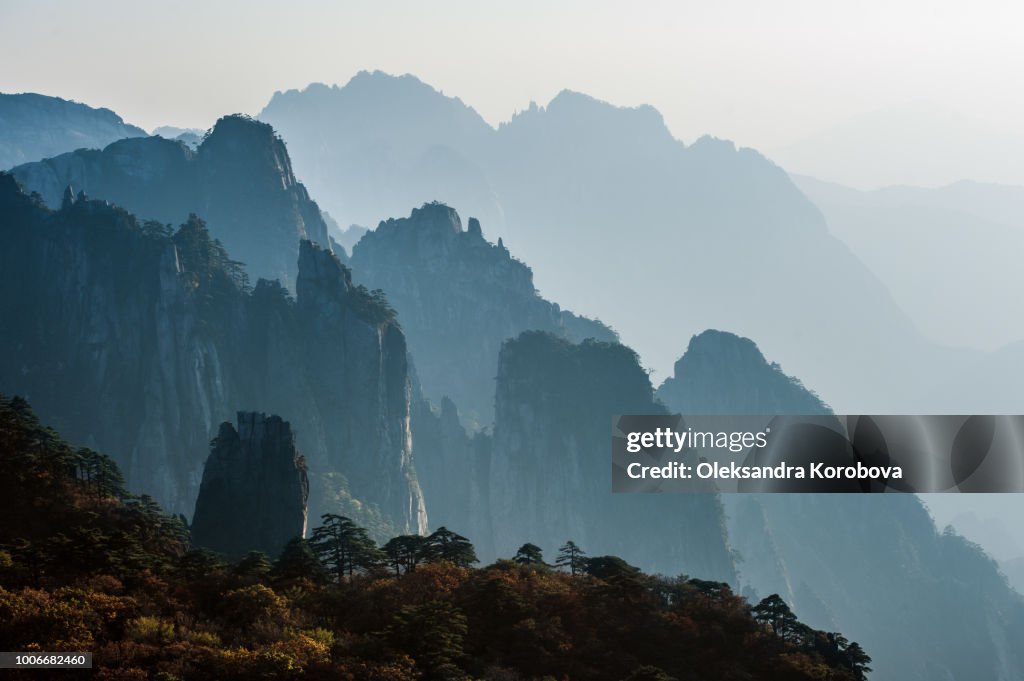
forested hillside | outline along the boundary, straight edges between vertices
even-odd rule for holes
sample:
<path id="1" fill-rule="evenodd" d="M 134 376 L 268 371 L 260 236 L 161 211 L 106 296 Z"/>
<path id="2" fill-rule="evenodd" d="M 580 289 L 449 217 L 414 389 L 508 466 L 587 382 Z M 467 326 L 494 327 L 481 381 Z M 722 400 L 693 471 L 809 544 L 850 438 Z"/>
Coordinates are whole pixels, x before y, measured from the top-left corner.
<path id="1" fill-rule="evenodd" d="M 232 564 L 207 551 L 190 550 L 186 527 L 147 498 L 126 492 L 114 462 L 98 453 L 72 447 L 38 421 L 25 400 L 0 398 L 0 465 L 7 474 L 0 480 L 0 640 L 6 649 L 85 651 L 94 653 L 94 678 L 107 680 L 290 679 L 412 680 L 417 679 L 646 679 L 863 679 L 870 660 L 861 649 L 838 634 L 815 631 L 799 623 L 782 601 L 773 596 L 752 607 L 723 584 L 692 579 L 647 576 L 617 556 L 587 557 L 579 547 L 567 543 L 551 567 L 532 543 L 522 546 L 513 558 L 478 569 L 470 541 L 442 527 L 429 536 L 398 536 L 380 548 L 350 519 L 326 514 L 308 541 L 295 537 L 275 560 L 255 552 Z M 24 669 L 5 678 L 38 680 L 40 672 Z"/>

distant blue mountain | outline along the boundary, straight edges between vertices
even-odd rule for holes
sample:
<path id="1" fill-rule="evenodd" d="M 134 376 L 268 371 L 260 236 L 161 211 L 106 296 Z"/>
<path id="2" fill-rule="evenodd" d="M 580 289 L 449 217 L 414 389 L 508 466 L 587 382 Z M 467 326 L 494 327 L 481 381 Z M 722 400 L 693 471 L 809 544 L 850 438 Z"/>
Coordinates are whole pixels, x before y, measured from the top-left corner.
<path id="1" fill-rule="evenodd" d="M 260 116 L 281 133 L 293 158 L 296 172 L 339 224 L 371 225 L 437 199 L 480 221 L 533 269 L 538 291 L 575 312 L 604 320 L 662 377 L 670 371 L 682 340 L 709 328 L 727 328 L 756 339 L 768 353 L 817 387 L 838 410 L 857 412 L 928 410 L 921 389 L 937 371 L 974 359 L 936 347 L 917 330 L 880 281 L 828 228 L 821 214 L 783 171 L 754 150 L 738 149 L 730 142 L 706 137 L 688 146 L 673 138 L 655 108 L 621 108 L 572 91 L 561 92 L 546 107 L 532 105 L 495 130 L 463 101 L 445 95 L 412 77 L 363 72 L 343 87 L 319 85 L 275 94 Z"/>
<path id="2" fill-rule="evenodd" d="M 33 93 L 0 94 L 0 171 L 27 162 L 36 161 L 81 148 L 97 149 L 123 138 L 147 136 L 146 131 L 124 122 L 122 118 L 109 109 L 91 107 L 81 103 Z"/>

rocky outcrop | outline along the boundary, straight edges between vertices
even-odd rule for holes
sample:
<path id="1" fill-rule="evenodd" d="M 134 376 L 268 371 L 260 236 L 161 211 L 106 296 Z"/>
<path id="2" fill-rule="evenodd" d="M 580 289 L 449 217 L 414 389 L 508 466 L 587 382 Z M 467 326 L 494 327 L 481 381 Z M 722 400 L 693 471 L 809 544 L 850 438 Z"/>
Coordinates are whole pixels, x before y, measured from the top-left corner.
<path id="1" fill-rule="evenodd" d="M 140 128 L 127 124 L 114 112 L 104 108 L 95 108 L 76 102 L 33 93 L 0 94 L 0 171 L 21 164 L 35 161 L 78 149 L 91 149 L 102 148 L 119 139 L 146 136 L 146 132 Z"/>
<path id="2" fill-rule="evenodd" d="M 496 245 L 485 240 L 479 221 L 471 217 L 465 230 L 456 209 L 433 202 L 413 210 L 408 218 L 387 220 L 363 236 L 352 251 L 351 262 L 356 278 L 372 289 L 383 289 L 399 314 L 426 395 L 437 405 L 446 396 L 458 405 L 465 423 L 479 427 L 489 425 L 493 418 L 494 380 L 501 343 L 528 330 L 548 331 L 576 342 L 590 337 L 605 341 L 616 341 L 615 333 L 601 323 L 576 316 L 537 295 L 530 268 L 512 256 L 500 242 Z"/>
<path id="3" fill-rule="evenodd" d="M 303 241 L 294 300 L 278 282 L 261 281 L 250 291 L 237 266 L 194 215 L 173 234 L 156 225 L 140 225 L 127 211 L 80 197 L 52 212 L 20 191 L 10 174 L 0 177 L 0 310 L 5 330 L 0 336 L 0 390 L 30 397 L 41 415 L 75 441 L 109 452 L 119 463 L 133 489 L 151 494 L 170 511 L 191 514 L 198 493 L 207 444 L 219 425 L 237 411 L 257 408 L 280 415 L 292 423 L 311 476 L 311 513 L 317 518 L 330 498 L 356 499 L 366 514 L 386 519 L 387 531 L 425 531 L 427 518 L 412 462 L 410 434 L 410 393 L 404 337 L 383 299 L 351 283 L 350 272 L 327 251 Z"/>
<path id="4" fill-rule="evenodd" d="M 682 414 L 741 414 L 760 415 L 793 414 L 806 415 L 831 413 L 829 407 L 815 394 L 803 386 L 799 379 L 786 375 L 778 364 L 768 362 L 753 341 L 728 332 L 708 330 L 692 337 L 684 355 L 675 363 L 674 372 L 658 389 L 658 398 L 674 412 Z"/>
<path id="5" fill-rule="evenodd" d="M 260 551 L 271 557 L 277 556 L 289 539 L 305 535 L 309 486 L 305 461 L 298 451 L 290 424 L 279 417 L 255 412 L 238 412 L 237 429 L 229 422 L 222 423 L 214 440 L 205 466 L 191 526 L 192 545 L 215 551 L 236 561 L 250 551 Z"/>
<path id="6" fill-rule="evenodd" d="M 311 200 L 304 186 L 295 179 L 286 147 L 269 125 L 237 115 L 221 118 L 195 151 L 180 141 L 154 137 L 121 140 L 101 150 L 81 150 L 17 167 L 11 171 L 28 191 L 38 191 L 49 206 L 58 208 L 64 189 L 69 185 L 94 197 L 114 202 L 143 219 L 178 225 L 194 212 L 206 221 L 213 236 L 221 241 L 233 258 L 244 263 L 251 278 L 281 279 L 290 289 L 294 285 L 300 240 L 308 239 L 329 248 L 327 227 L 315 202 Z"/>
<path id="7" fill-rule="evenodd" d="M 612 416 L 619 414 L 665 414 L 666 410 L 654 397 L 647 373 L 641 367 L 634 352 L 625 346 L 587 340 L 577 345 L 542 332 L 527 332 L 503 345 L 499 363 L 493 443 L 487 466 L 488 494 L 493 552 L 506 557 L 527 540 L 537 544 L 550 555 L 569 538 L 593 555 L 619 555 L 649 571 L 675 575 L 683 573 L 733 583 L 736 576 L 726 540 L 724 520 L 718 496 L 712 493 L 676 494 L 612 494 L 611 488 L 610 441 Z"/>

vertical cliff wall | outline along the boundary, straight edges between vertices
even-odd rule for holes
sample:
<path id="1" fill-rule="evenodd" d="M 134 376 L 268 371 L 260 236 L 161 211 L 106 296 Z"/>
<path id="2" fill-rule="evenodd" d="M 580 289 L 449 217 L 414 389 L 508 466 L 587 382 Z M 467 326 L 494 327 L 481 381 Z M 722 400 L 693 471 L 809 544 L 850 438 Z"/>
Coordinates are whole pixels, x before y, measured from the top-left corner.
<path id="1" fill-rule="evenodd" d="M 570 538 L 592 555 L 611 554 L 622 556 L 645 569 L 671 575 L 686 574 L 735 583 L 735 571 L 726 541 L 724 519 L 717 494 L 612 494 L 611 488 L 610 441 L 611 417 L 616 414 L 663 414 L 666 410 L 654 398 L 648 375 L 639 365 L 635 352 L 624 346 L 587 340 L 578 345 L 545 333 L 527 332 L 503 345 L 499 363 L 493 443 L 488 464 L 488 505 L 495 553 L 508 556 L 526 540 L 538 544 L 550 554 Z"/>
<path id="2" fill-rule="evenodd" d="M 299 264 L 296 300 L 276 282 L 261 281 L 250 291 L 240 270 L 197 218 L 191 218 L 173 234 L 157 225 L 141 225 L 128 212 L 99 201 L 68 197 L 60 211 L 51 211 L 23 193 L 10 175 L 0 175 L 0 316 L 6 321 L 0 342 L 0 391 L 30 397 L 42 416 L 75 441 L 105 450 L 117 459 L 133 488 L 154 495 L 169 511 L 192 513 L 211 436 L 235 411 L 257 409 L 279 414 L 292 423 L 314 479 L 332 475 L 333 492 L 357 498 L 368 513 L 379 513 L 396 532 L 426 530 L 426 515 L 411 459 L 409 389 L 404 338 L 384 300 L 351 283 L 350 272 L 328 252 L 304 241 Z M 313 495 L 310 512 L 322 513 L 321 496 Z"/>

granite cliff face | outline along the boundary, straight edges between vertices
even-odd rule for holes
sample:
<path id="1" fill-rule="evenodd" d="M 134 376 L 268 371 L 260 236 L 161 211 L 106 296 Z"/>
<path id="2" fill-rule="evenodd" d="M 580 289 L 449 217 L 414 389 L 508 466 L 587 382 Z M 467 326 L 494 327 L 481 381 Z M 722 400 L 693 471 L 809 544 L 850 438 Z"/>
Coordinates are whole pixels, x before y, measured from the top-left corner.
<path id="1" fill-rule="evenodd" d="M 15 168 L 11 171 L 28 191 L 37 191 L 49 206 L 58 208 L 65 188 L 71 186 L 92 196 L 116 203 L 143 219 L 177 225 L 194 212 L 206 221 L 213 236 L 223 242 L 232 257 L 244 263 L 251 278 L 279 279 L 291 289 L 294 285 L 300 240 L 308 239 L 328 248 L 327 226 L 304 186 L 295 179 L 286 147 L 269 125 L 238 115 L 221 118 L 195 151 L 179 141 L 155 137 L 120 140 L 101 150 L 80 150 Z"/>
<path id="2" fill-rule="evenodd" d="M 856 494 L 722 494 L 728 518 L 729 542 L 740 553 L 740 585 L 750 599 L 777 593 L 789 602 L 800 619 L 817 628 L 840 630 L 866 647 L 874 658 L 872 679 L 883 681 L 929 681 L 937 678 L 1003 680 L 1024 678 L 1024 659 L 1011 641 L 1024 640 L 1024 600 L 1009 588 L 994 562 L 977 547 L 952 533 L 939 533 L 919 498 L 909 494 L 862 495 Z M 696 336 L 657 394 L 671 410 L 685 414 L 829 414 L 829 408 L 802 384 L 765 359 L 753 341 L 728 333 L 712 330 Z"/>
<path id="3" fill-rule="evenodd" d="M 0 391 L 30 397 L 41 415 L 75 441 L 107 451 L 117 460 L 133 489 L 152 494 L 167 510 L 189 514 L 193 509 L 211 436 L 235 411 L 257 408 L 281 415 L 292 423 L 311 471 L 311 513 L 322 513 L 327 499 L 352 496 L 366 513 L 383 517 L 394 531 L 426 530 L 424 506 L 413 468 L 410 435 L 410 393 L 404 337 L 383 300 L 352 284 L 349 272 L 332 254 L 307 241 L 301 244 L 295 300 L 279 283 L 262 280 L 250 291 L 238 267 L 195 216 L 174 233 L 154 224 L 140 225 L 130 213 L 102 202 L 69 196 L 60 211 L 51 211 L 22 192 L 11 175 L 0 174 L 0 314 L 6 329 L 0 338 Z"/>
<path id="4" fill-rule="evenodd" d="M 508 556 L 526 540 L 538 544 L 550 555 L 569 538 L 593 555 L 616 554 L 645 569 L 675 575 L 683 573 L 733 583 L 736 577 L 725 534 L 725 521 L 717 494 L 613 494 L 611 490 L 610 441 L 611 417 L 616 414 L 662 414 L 667 412 L 654 398 L 648 375 L 640 366 L 634 352 L 625 346 L 589 340 L 577 345 L 543 332 L 526 332 L 503 346 L 499 363 L 493 443 L 485 463 L 491 540 L 495 554 Z"/>
<path id="5" fill-rule="evenodd" d="M 305 460 L 298 452 L 290 424 L 279 417 L 253 412 L 238 412 L 237 429 L 229 422 L 222 423 L 212 443 L 210 455 L 206 462 L 191 526 L 192 545 L 210 549 L 237 561 L 250 551 L 260 551 L 271 557 L 277 556 L 291 538 L 305 535 L 309 489 Z"/>
<path id="6" fill-rule="evenodd" d="M 140 128 L 126 123 L 114 112 L 104 108 L 93 108 L 81 103 L 33 93 L 0 94 L 0 170 L 83 148 L 102 148 L 119 139 L 133 137 L 144 137 L 148 134 Z"/>
<path id="7" fill-rule="evenodd" d="M 434 202 L 413 210 L 409 218 L 387 220 L 363 236 L 352 251 L 351 262 L 356 278 L 372 289 L 383 289 L 398 313 L 426 395 L 437 405 L 445 397 L 452 398 L 469 424 L 489 425 L 493 418 L 494 380 L 501 343 L 528 330 L 548 331 L 576 342 L 591 337 L 604 341 L 616 341 L 615 333 L 599 322 L 579 317 L 540 297 L 533 285 L 531 269 L 511 255 L 501 242 L 496 245 L 485 240 L 478 220 L 471 217 L 465 230 L 455 209 Z"/>

